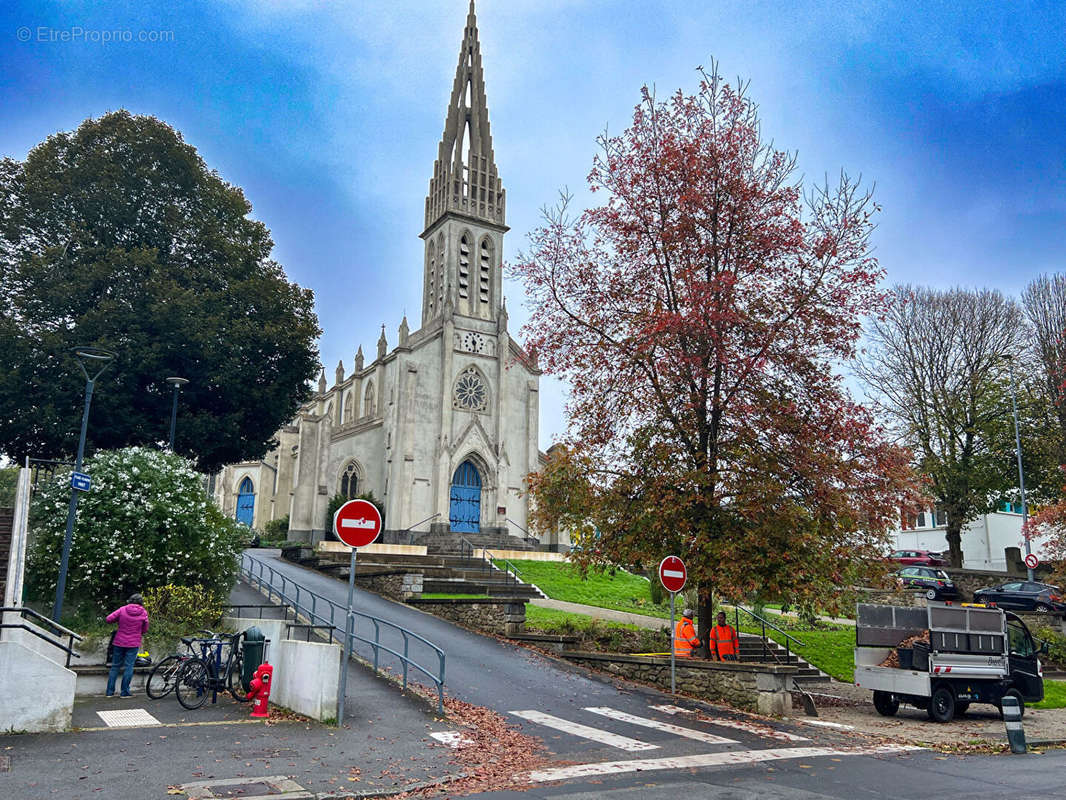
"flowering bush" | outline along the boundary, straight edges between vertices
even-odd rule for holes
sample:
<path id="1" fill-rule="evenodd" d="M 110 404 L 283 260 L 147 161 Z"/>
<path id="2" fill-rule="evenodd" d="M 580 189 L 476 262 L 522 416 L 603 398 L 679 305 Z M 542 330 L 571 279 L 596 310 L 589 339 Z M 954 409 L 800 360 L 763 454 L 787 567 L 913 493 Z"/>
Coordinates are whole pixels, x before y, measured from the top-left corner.
<path id="1" fill-rule="evenodd" d="M 199 585 L 214 593 L 228 592 L 236 576 L 238 556 L 247 538 L 246 530 L 224 516 L 203 490 L 202 477 L 183 457 L 143 447 L 101 452 L 86 462 L 83 470 L 92 476 L 92 489 L 80 497 L 69 565 L 66 596 L 107 608 L 123 602 L 130 593 L 172 584 Z M 46 600 L 54 594 L 70 496 L 69 475 L 63 474 L 36 492 L 32 516 L 32 542 L 27 565 L 27 582 L 31 595 Z"/>

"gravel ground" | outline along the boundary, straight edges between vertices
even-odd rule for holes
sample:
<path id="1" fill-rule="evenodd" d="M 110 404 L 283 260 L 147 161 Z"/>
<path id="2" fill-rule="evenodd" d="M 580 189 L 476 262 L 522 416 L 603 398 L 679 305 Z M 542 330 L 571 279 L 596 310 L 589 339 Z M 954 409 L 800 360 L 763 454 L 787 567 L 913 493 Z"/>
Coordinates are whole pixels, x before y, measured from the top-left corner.
<path id="1" fill-rule="evenodd" d="M 1005 743 L 1005 728 L 997 709 L 987 704 L 973 704 L 963 717 L 946 724 L 938 724 L 929 720 L 925 711 L 902 704 L 895 718 L 878 715 L 872 704 L 872 692 L 853 685 L 835 682 L 820 691 L 838 700 L 815 696 L 820 720 L 851 726 L 858 732 L 897 741 L 951 747 L 970 747 Z M 1066 709 L 1042 710 L 1027 708 L 1023 721 L 1027 741 L 1066 741 Z M 795 714 L 796 718 L 803 718 L 800 704 Z"/>

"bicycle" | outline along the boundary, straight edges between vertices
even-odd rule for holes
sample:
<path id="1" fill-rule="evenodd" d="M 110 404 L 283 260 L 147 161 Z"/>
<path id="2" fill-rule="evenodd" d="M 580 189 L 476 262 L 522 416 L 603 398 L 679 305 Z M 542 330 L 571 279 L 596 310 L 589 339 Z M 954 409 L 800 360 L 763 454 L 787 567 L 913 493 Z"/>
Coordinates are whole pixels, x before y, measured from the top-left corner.
<path id="1" fill-rule="evenodd" d="M 244 684 L 241 674 L 243 656 L 241 644 L 243 633 L 230 634 L 217 634 L 212 640 L 200 640 L 201 655 L 188 659 L 179 667 L 175 676 L 175 694 L 180 704 L 188 710 L 195 710 L 204 704 L 209 692 L 228 691 L 239 702 L 247 702 L 251 697 L 249 687 Z M 228 648 L 224 662 L 222 656 L 223 650 L 228 644 Z"/>
<path id="2" fill-rule="evenodd" d="M 213 631 L 202 629 L 196 633 L 206 634 L 206 638 L 188 637 L 181 637 L 181 641 L 185 646 L 188 652 L 177 652 L 166 657 L 153 667 L 146 682 L 145 689 L 147 696 L 151 699 L 161 699 L 171 692 L 174 688 L 178 671 L 189 660 L 198 657 L 193 645 L 199 642 L 215 640 L 216 635 Z"/>

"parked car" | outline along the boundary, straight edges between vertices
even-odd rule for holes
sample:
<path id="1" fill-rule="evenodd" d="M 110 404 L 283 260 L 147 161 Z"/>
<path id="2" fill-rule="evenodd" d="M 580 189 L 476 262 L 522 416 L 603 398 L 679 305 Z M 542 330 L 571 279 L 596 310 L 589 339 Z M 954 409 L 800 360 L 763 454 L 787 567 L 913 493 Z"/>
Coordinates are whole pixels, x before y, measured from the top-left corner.
<path id="1" fill-rule="evenodd" d="M 934 567 L 947 566 L 947 561 L 942 558 L 940 553 L 926 550 L 897 550 L 889 555 L 887 559 L 906 565 L 917 565 Z"/>
<path id="2" fill-rule="evenodd" d="M 993 603 L 1000 608 L 1026 611 L 1066 613 L 1066 601 L 1059 587 L 1043 583 L 1018 580 L 1007 582 L 996 586 L 980 589 L 974 592 L 974 601 L 981 603 Z"/>
<path id="3" fill-rule="evenodd" d="M 960 592 L 948 575 L 941 570 L 933 567 L 915 566 L 908 566 L 895 573 L 897 579 L 905 589 L 910 589 L 924 591 L 926 598 L 932 600 L 952 600 L 960 597 Z"/>

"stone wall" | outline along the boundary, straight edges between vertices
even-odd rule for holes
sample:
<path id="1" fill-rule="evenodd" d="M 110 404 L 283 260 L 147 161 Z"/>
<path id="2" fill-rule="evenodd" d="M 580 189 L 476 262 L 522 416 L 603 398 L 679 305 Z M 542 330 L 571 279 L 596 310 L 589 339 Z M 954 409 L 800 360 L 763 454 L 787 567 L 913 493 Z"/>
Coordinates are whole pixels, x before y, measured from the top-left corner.
<path id="1" fill-rule="evenodd" d="M 398 601 L 402 601 L 418 596 L 422 593 L 423 573 L 397 572 L 389 571 L 370 575 L 356 573 L 355 582 L 358 587 Z"/>
<path id="2" fill-rule="evenodd" d="M 724 702 L 730 705 L 766 715 L 781 716 L 788 714 L 791 707 L 790 687 L 797 668 L 785 666 L 678 659 L 676 669 L 676 684 L 679 691 L 708 700 Z M 670 689 L 670 657 L 629 656 L 618 654 L 563 651 L 562 656 L 568 660 L 627 679 L 653 685 L 666 690 Z"/>
<path id="3" fill-rule="evenodd" d="M 497 635 L 511 635 L 523 633 L 525 623 L 525 598 L 428 599 L 410 598 L 407 603 L 436 616 L 455 622 L 468 628 Z"/>

